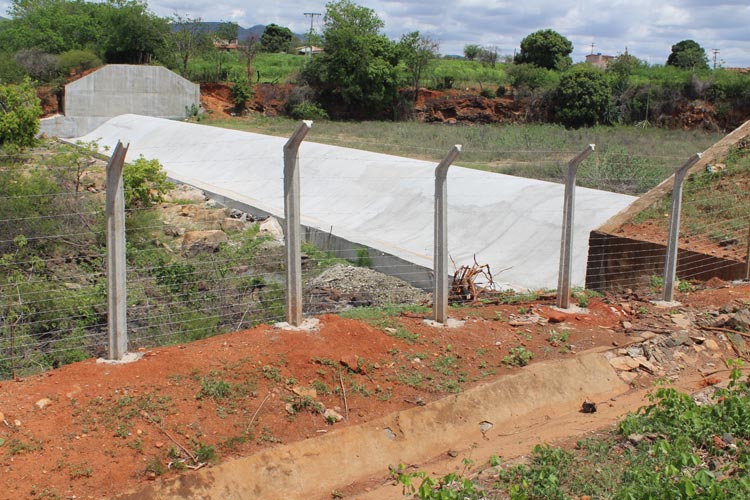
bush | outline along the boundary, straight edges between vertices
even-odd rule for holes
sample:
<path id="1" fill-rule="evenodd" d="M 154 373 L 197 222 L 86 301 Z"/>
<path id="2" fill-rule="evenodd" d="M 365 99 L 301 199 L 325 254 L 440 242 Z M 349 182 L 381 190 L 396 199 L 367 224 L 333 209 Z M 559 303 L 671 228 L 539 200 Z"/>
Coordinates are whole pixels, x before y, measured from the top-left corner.
<path id="1" fill-rule="evenodd" d="M 20 51 L 15 55 L 15 60 L 26 72 L 30 76 L 35 80 L 47 82 L 51 80 L 57 76 L 58 58 L 56 55 L 47 53 L 36 49 L 25 49 Z"/>
<path id="2" fill-rule="evenodd" d="M 485 88 L 480 91 L 480 95 L 483 97 L 488 98 L 492 98 L 496 97 L 495 93 L 490 89 L 487 89 Z"/>
<path id="3" fill-rule="evenodd" d="M 603 71 L 588 67 L 580 66 L 563 75 L 555 95 L 556 109 L 556 120 L 567 127 L 574 127 L 591 126 L 605 121 L 605 116 L 609 107 L 611 91 Z"/>
<path id="4" fill-rule="evenodd" d="M 86 70 L 98 67 L 102 65 L 102 61 L 92 52 L 85 50 L 72 50 L 63 53 L 58 56 L 58 69 L 60 73 L 67 76 L 67 75 L 80 73 Z"/>
<path id="5" fill-rule="evenodd" d="M 240 113 L 245 109 L 247 103 L 253 96 L 253 91 L 246 79 L 239 79 L 234 81 L 231 91 L 236 111 Z"/>
<path id="6" fill-rule="evenodd" d="M 125 166 L 123 172 L 123 177 L 126 208 L 143 207 L 147 207 L 163 200 L 163 195 L 174 186 L 167 180 L 167 176 L 158 160 L 147 160 L 141 156 L 134 162 Z"/>
<path id="7" fill-rule="evenodd" d="M 558 83 L 559 79 L 558 73 L 554 71 L 542 68 L 529 64 L 513 64 L 508 67 L 506 71 L 511 85 L 515 88 L 526 88 L 532 90 L 539 88 L 549 88 L 553 87 Z"/>
<path id="8" fill-rule="evenodd" d="M 39 117 L 42 111 L 39 101 L 28 77 L 21 85 L 0 85 L 0 149 L 9 146 L 24 147 L 31 146 L 39 129 Z"/>
<path id="9" fill-rule="evenodd" d="M 329 118 L 327 112 L 317 104 L 309 102 L 304 102 L 293 106 L 289 114 L 292 118 L 300 120 L 304 119 L 315 120 L 324 120 Z"/>

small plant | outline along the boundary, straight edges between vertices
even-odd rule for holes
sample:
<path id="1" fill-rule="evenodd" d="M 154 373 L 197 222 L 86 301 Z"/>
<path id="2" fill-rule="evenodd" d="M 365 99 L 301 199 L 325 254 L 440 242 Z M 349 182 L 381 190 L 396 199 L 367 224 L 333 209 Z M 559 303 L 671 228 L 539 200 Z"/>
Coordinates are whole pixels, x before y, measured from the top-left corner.
<path id="1" fill-rule="evenodd" d="M 203 444 L 196 450 L 195 454 L 196 460 L 199 462 L 209 463 L 216 460 L 216 456 L 215 449 L 213 446 Z"/>
<path id="2" fill-rule="evenodd" d="M 690 282 L 684 280 L 680 280 L 677 287 L 678 291 L 682 293 L 688 293 L 694 291 L 694 288 Z"/>
<path id="3" fill-rule="evenodd" d="M 283 380 L 279 368 L 268 365 L 264 365 L 261 370 L 264 377 L 269 380 L 277 382 L 282 382 Z"/>
<path id="4" fill-rule="evenodd" d="M 529 351 L 523 346 L 518 346 L 511 349 L 509 354 L 502 359 L 502 363 L 508 366 L 522 367 L 527 365 L 533 357 L 533 353 Z"/>
<path id="5" fill-rule="evenodd" d="M 221 379 L 203 378 L 201 381 L 201 389 L 196 396 L 197 399 L 201 399 L 208 397 L 218 401 L 226 398 L 232 393 L 232 386 L 227 382 Z"/>
<path id="6" fill-rule="evenodd" d="M 547 341 L 554 347 L 560 347 L 568 341 L 569 337 L 569 332 L 558 332 L 555 330 L 553 330 L 549 333 Z"/>
<path id="7" fill-rule="evenodd" d="M 365 247 L 361 247 L 356 249 L 357 258 L 355 262 L 358 267 L 368 267 L 372 265 L 372 261 L 369 255 L 369 249 Z"/>
<path id="8" fill-rule="evenodd" d="M 166 471 L 166 469 L 161 461 L 158 457 L 153 457 L 147 464 L 145 468 L 145 472 L 150 473 L 157 477 L 163 475 Z"/>

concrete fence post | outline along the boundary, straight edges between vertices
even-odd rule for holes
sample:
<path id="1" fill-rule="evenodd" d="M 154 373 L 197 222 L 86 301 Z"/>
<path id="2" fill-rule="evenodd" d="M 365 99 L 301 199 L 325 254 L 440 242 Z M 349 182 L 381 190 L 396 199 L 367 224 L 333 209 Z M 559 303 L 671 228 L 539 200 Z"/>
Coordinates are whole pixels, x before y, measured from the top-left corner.
<path id="1" fill-rule="evenodd" d="M 673 301 L 675 276 L 676 272 L 679 236 L 680 217 L 682 198 L 682 190 L 683 182 L 689 170 L 701 157 L 701 153 L 697 153 L 691 157 L 675 172 L 673 188 L 667 251 L 664 270 L 663 285 L 663 301 L 668 303 Z"/>
<path id="2" fill-rule="evenodd" d="M 454 145 L 445 157 L 435 169 L 435 198 L 434 221 L 434 268 L 435 278 L 434 282 L 433 313 L 435 322 L 445 323 L 447 319 L 448 297 L 449 292 L 448 285 L 448 245 L 447 222 L 447 173 L 450 166 L 458 156 L 461 150 L 462 145 Z"/>
<path id="3" fill-rule="evenodd" d="M 301 143 L 312 126 L 312 121 L 303 121 L 297 127 L 284 146 L 283 150 L 284 162 L 284 203 L 285 219 L 284 223 L 286 250 L 286 304 L 287 322 L 294 326 L 299 326 L 302 321 L 302 289 L 300 209 L 300 184 L 298 151 Z"/>
<path id="4" fill-rule="evenodd" d="M 750 225 L 749 223 L 748 230 L 747 239 L 747 243 L 745 273 L 745 280 L 750 281 Z"/>
<path id="5" fill-rule="evenodd" d="M 568 168 L 565 179 L 562 231 L 557 294 L 557 307 L 567 309 L 570 304 L 572 253 L 574 216 L 575 212 L 575 191 L 577 170 L 579 166 L 595 149 L 595 144 L 590 144 L 589 146 L 568 162 Z"/>
<path id="6" fill-rule="evenodd" d="M 119 141 L 106 167 L 106 209 L 107 231 L 107 286 L 109 354 L 109 360 L 121 360 L 126 353 L 128 344 L 126 313 L 127 309 L 125 223 L 125 209 L 123 171 L 125 158 L 129 146 L 123 146 Z"/>

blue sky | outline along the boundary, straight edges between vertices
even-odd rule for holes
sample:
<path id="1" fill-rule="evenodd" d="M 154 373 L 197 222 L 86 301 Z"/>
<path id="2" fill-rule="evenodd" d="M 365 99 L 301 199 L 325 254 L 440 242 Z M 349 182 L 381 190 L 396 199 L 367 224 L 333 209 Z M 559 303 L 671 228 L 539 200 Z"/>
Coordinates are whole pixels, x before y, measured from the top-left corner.
<path id="1" fill-rule="evenodd" d="M 705 48 L 712 63 L 713 55 L 710 49 L 720 49 L 716 60 L 724 66 L 750 67 L 750 0 L 713 1 L 709 0 L 564 0 L 363 0 L 356 3 L 373 9 L 386 24 L 385 33 L 395 40 L 408 31 L 418 30 L 438 41 L 441 54 L 461 54 L 466 43 L 499 47 L 500 55 L 512 55 L 527 34 L 542 28 L 552 28 L 569 38 L 574 44 L 573 60 L 580 61 L 591 51 L 591 43 L 595 44 L 594 51 L 610 55 L 619 55 L 627 48 L 628 52 L 652 64 L 664 64 L 672 45 L 683 39 L 693 39 Z M 234 21 L 245 27 L 260 24 L 277 23 L 301 34 L 309 29 L 310 21 L 303 12 L 325 12 L 325 0 L 276 0 L 263 2 L 240 0 L 151 0 L 148 5 L 155 14 L 167 16 L 177 13 L 210 21 Z M 315 18 L 315 27 L 319 32 L 323 26 L 322 16 Z M 6 12 L 9 0 L 0 0 L 0 12 Z"/>

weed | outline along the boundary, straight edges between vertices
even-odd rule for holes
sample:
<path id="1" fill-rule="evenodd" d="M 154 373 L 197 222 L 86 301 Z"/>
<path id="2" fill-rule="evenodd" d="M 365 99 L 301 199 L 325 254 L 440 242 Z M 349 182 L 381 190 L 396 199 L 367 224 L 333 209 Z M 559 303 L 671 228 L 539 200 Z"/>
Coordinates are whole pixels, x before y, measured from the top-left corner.
<path id="1" fill-rule="evenodd" d="M 211 398 L 217 401 L 227 398 L 232 393 L 232 386 L 224 380 L 211 378 L 203 378 L 201 381 L 201 388 L 196 397 L 198 399 Z"/>
<path id="2" fill-rule="evenodd" d="M 547 341 L 554 347 L 560 347 L 568 341 L 569 337 L 569 332 L 557 332 L 555 329 L 549 332 Z"/>
<path id="3" fill-rule="evenodd" d="M 316 379 L 311 384 L 312 388 L 314 388 L 318 394 L 326 395 L 331 393 L 331 390 L 329 386 L 323 382 Z"/>
<path id="4" fill-rule="evenodd" d="M 154 457 L 150 460 L 149 460 L 145 468 L 145 473 L 151 473 L 158 477 L 166 473 L 166 469 L 161 461 L 158 457 Z"/>
<path id="5" fill-rule="evenodd" d="M 281 443 L 280 439 L 275 437 L 272 432 L 271 429 L 266 426 L 263 426 L 261 433 L 257 440 L 257 444 L 268 443 Z"/>
<path id="6" fill-rule="evenodd" d="M 281 383 L 283 380 L 279 369 L 275 367 L 268 365 L 264 365 L 261 370 L 264 377 L 269 380 Z"/>
<path id="7" fill-rule="evenodd" d="M 210 463 L 215 461 L 216 457 L 215 448 L 209 445 L 201 444 L 195 452 L 196 460 L 200 462 Z"/>
<path id="8" fill-rule="evenodd" d="M 71 480 L 86 477 L 86 478 L 91 477 L 93 471 L 92 467 L 89 466 L 84 463 L 80 464 L 71 466 L 69 476 Z"/>
<path id="9" fill-rule="evenodd" d="M 529 351 L 523 346 L 518 346 L 511 349 L 509 354 L 502 359 L 502 363 L 508 366 L 522 367 L 527 365 L 532 358 L 533 360 L 533 353 Z"/>

